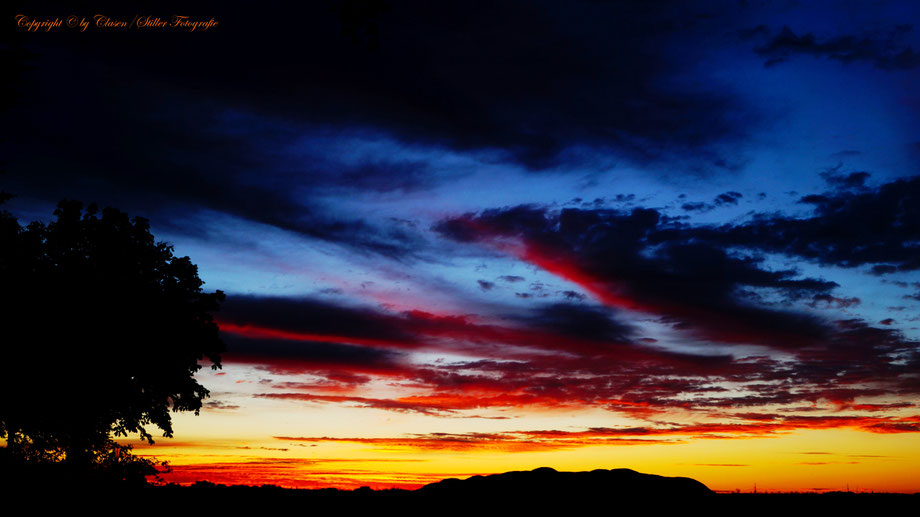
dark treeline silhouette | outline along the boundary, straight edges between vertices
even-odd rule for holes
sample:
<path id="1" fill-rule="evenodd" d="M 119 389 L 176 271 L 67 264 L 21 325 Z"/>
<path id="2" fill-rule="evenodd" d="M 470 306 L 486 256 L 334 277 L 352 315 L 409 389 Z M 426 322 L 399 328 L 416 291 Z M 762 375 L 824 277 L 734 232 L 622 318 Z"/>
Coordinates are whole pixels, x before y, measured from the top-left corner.
<path id="1" fill-rule="evenodd" d="M 388 489 L 376 490 L 364 487 L 355 490 L 321 489 L 286 489 L 275 486 L 227 486 L 206 482 L 198 482 L 191 486 L 170 485 L 151 488 L 149 494 L 160 494 L 155 498 L 190 504 L 195 501 L 219 501 L 224 508 L 295 510 L 306 508 L 316 511 L 378 511 L 382 509 L 440 514 L 471 513 L 475 515 L 518 515 L 522 512 L 538 515 L 592 515 L 598 512 L 656 514 L 662 511 L 687 512 L 692 509 L 701 513 L 713 509 L 749 512 L 759 510 L 800 512 L 837 510 L 877 512 L 884 509 L 915 508 L 920 501 L 920 494 L 871 494 L 844 492 L 823 493 L 717 494 L 698 481 L 689 478 L 660 476 L 640 473 L 627 469 L 597 470 L 586 472 L 561 472 L 544 467 L 530 471 L 519 471 L 461 479 L 446 479 L 415 490 Z"/>
<path id="2" fill-rule="evenodd" d="M 166 436 L 172 436 L 170 411 L 198 411 L 209 392 L 192 377 L 205 357 L 217 368 L 224 347 L 210 313 L 218 309 L 224 294 L 203 292 L 196 266 L 186 257 L 173 257 L 171 246 L 154 240 L 147 221 L 107 207 L 102 213 L 92 204 L 85 211 L 80 203 L 61 201 L 50 224 L 34 222 L 22 227 L 10 213 L 0 210 L 0 308 L 0 436 L 7 444 L 0 452 L 0 481 L 5 485 L 41 482 L 89 485 L 113 481 L 145 483 L 147 476 L 156 472 L 154 460 L 131 455 L 130 448 L 117 443 L 112 439 L 136 434 L 152 444 L 153 437 L 148 427 L 156 427 Z"/>
<path id="3" fill-rule="evenodd" d="M 128 487 L 55 485 L 41 487 L 40 494 L 54 493 L 58 499 L 46 503 L 59 507 L 92 507 L 97 512 L 138 505 L 137 501 L 146 501 L 152 508 L 201 508 L 204 503 L 209 511 L 256 512 L 273 511 L 348 512 L 391 510 L 411 513 L 442 514 L 473 513 L 477 516 L 507 514 L 568 515 L 625 512 L 660 514 L 664 511 L 686 512 L 693 508 L 697 513 L 721 509 L 740 512 L 779 511 L 798 513 L 809 511 L 877 512 L 890 509 L 915 508 L 920 499 L 920 494 L 873 494 L 844 492 L 824 493 L 716 494 L 697 481 L 687 478 L 672 478 L 639 473 L 628 469 L 598 470 L 587 472 L 558 472 L 546 467 L 535 470 L 474 477 L 465 480 L 448 479 L 427 485 L 417 490 L 390 489 L 376 490 L 365 487 L 354 490 L 326 489 L 288 489 L 272 485 L 253 486 L 239 485 L 230 486 L 201 481 L 190 486 L 168 485 L 136 485 Z M 18 499 L 42 500 L 32 491 L 11 491 L 7 502 Z"/>

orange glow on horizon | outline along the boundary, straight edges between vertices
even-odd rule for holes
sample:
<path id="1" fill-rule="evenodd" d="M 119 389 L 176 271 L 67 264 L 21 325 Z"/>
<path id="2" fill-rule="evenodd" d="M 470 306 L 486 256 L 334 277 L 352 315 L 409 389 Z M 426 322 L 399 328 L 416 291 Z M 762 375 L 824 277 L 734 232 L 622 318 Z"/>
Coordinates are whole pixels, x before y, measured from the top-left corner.
<path id="1" fill-rule="evenodd" d="M 399 440 L 377 439 L 321 444 L 311 449 L 337 453 L 338 458 L 233 458 L 210 462 L 193 457 L 184 463 L 179 456 L 171 472 L 162 474 L 162 483 L 190 484 L 202 479 L 216 483 L 253 485 L 272 484 L 289 488 L 325 488 L 354 489 L 365 485 L 375 489 L 398 488 L 411 490 L 448 477 L 461 478 L 548 466 L 563 471 L 623 468 L 660 475 L 692 477 L 716 491 L 751 491 L 755 483 L 761 491 L 816 491 L 846 490 L 905 493 L 920 492 L 920 481 L 915 474 L 920 454 L 915 436 L 899 435 L 878 444 L 870 454 L 853 431 L 809 431 L 781 437 L 665 443 L 633 441 L 619 445 L 580 447 L 555 450 L 523 447 L 515 451 L 483 447 L 456 448 L 449 451 L 392 446 Z M 291 443 L 288 437 L 280 437 L 274 442 Z"/>

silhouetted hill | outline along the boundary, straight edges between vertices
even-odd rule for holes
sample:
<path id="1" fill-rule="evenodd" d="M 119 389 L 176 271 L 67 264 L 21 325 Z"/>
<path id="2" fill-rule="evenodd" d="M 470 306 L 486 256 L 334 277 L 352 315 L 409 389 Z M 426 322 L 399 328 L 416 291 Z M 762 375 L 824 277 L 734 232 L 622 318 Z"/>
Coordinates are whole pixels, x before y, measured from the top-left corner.
<path id="1" fill-rule="evenodd" d="M 454 499 L 486 498 L 493 499 L 505 497 L 553 500 L 561 496 L 585 500 L 601 497 L 640 497 L 660 496 L 687 497 L 712 496 L 714 492 L 696 480 L 680 477 L 668 477 L 639 473 L 630 469 L 596 470 L 585 472 L 560 472 L 546 466 L 530 471 L 515 471 L 485 476 L 476 476 L 463 480 L 451 478 L 421 487 L 417 492 L 422 495 Z"/>
<path id="2" fill-rule="evenodd" d="M 0 509 L 9 510 L 24 503 L 39 513 L 70 514 L 76 509 L 89 510 L 89 515 L 123 515 L 125 508 L 134 508 L 143 516 L 166 508 L 175 509 L 181 515 L 205 508 L 210 512 L 263 513 L 267 507 L 276 512 L 311 512 L 318 515 L 367 513 L 393 510 L 405 515 L 474 513 L 474 517 L 493 515 L 548 515 L 595 514 L 599 508 L 609 511 L 652 510 L 656 513 L 684 512 L 690 508 L 718 511 L 751 512 L 781 511 L 834 513 L 838 512 L 876 514 L 884 510 L 916 509 L 920 494 L 812 493 L 716 494 L 698 481 L 688 478 L 643 474 L 628 469 L 596 470 L 588 472 L 559 472 L 549 467 L 530 471 L 517 471 L 465 479 L 445 479 L 413 491 L 397 489 L 372 490 L 366 486 L 355 490 L 323 489 L 288 489 L 275 486 L 223 485 L 200 481 L 191 486 L 169 485 L 163 486 L 108 483 L 88 479 L 84 483 L 65 482 L 59 477 L 5 477 L 4 496 Z"/>

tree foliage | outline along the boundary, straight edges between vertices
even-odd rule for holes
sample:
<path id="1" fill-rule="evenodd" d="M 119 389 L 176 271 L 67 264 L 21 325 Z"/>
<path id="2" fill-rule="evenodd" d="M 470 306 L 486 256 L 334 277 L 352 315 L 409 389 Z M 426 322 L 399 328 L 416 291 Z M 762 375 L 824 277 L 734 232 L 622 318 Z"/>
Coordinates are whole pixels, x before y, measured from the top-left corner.
<path id="1" fill-rule="evenodd" d="M 170 411 L 198 411 L 209 392 L 194 377 L 205 358 L 217 369 L 224 347 L 211 314 L 225 298 L 222 292 L 205 293 L 195 265 L 186 257 L 174 257 L 171 245 L 153 240 L 147 220 L 107 208 L 100 213 L 94 204 L 83 210 L 81 203 L 62 201 L 54 213 L 56 220 L 46 225 L 36 221 L 23 228 L 8 212 L 0 213 L 0 380 L 0 436 L 8 441 L 4 455 L 26 463 L 64 463 L 84 469 L 88 467 L 123 467 L 150 473 L 153 463 L 131 456 L 111 438 L 136 433 L 152 444 L 151 423 L 169 437 L 173 434 Z"/>

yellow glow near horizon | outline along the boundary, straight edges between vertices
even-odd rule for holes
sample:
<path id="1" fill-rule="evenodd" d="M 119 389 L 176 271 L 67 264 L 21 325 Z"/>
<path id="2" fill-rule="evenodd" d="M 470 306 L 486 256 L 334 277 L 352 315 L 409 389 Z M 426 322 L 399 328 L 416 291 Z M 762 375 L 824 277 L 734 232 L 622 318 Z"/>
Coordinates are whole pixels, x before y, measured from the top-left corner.
<path id="1" fill-rule="evenodd" d="M 493 420 L 441 418 L 327 404 L 292 408 L 290 402 L 260 400 L 249 408 L 232 411 L 203 411 L 199 417 L 182 413 L 173 417 L 177 439 L 158 439 L 156 446 L 139 446 L 135 452 L 169 461 L 174 467 L 237 463 L 243 480 L 247 469 L 259 466 L 261 476 L 272 471 L 273 461 L 283 465 L 287 476 L 333 486 L 415 486 L 446 477 L 463 477 L 546 466 L 565 471 L 623 468 L 660 475 L 691 477 L 718 491 L 778 491 L 845 490 L 903 492 L 920 492 L 920 433 L 878 434 L 846 429 L 799 430 L 772 436 L 722 439 L 673 436 L 674 443 L 576 446 L 558 449 L 511 452 L 497 448 L 474 446 L 463 449 L 416 448 L 375 443 L 333 442 L 307 442 L 274 438 L 278 436 L 324 438 L 395 438 L 427 433 L 501 432 L 510 430 L 581 429 L 613 424 L 624 419 L 601 411 L 561 412 L 546 415 L 517 412 L 512 420 Z M 291 484 L 283 479 L 276 484 Z"/>

